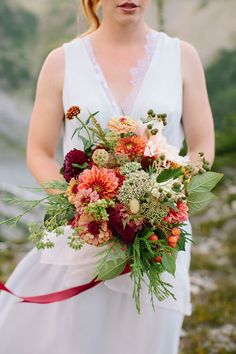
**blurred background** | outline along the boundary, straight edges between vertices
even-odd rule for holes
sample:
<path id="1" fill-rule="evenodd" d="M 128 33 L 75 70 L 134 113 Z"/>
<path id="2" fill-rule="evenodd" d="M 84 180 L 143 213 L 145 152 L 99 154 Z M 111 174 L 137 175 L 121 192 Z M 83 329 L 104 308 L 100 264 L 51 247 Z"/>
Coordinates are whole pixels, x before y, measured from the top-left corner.
<path id="1" fill-rule="evenodd" d="M 147 16 L 147 21 L 153 28 L 164 31 L 172 36 L 176 36 L 193 44 L 199 52 L 205 71 L 210 101 L 215 121 L 216 135 L 216 157 L 214 169 L 225 174 L 224 180 L 216 191 L 217 197 L 207 210 L 190 218 L 193 224 L 195 244 L 192 248 L 191 277 L 191 287 L 193 307 L 193 316 L 185 318 L 181 339 L 181 354 L 236 353 L 236 312 L 235 308 L 236 284 L 235 272 L 236 268 L 236 175 L 236 28 L 235 24 L 236 0 L 153 0 L 151 9 Z M 70 40 L 86 29 L 86 24 L 79 8 L 79 0 L 36 0 L 32 2 L 25 0 L 0 0 L 0 195 L 0 219 L 18 214 L 22 211 L 18 207 L 7 204 L 2 200 L 13 195 L 22 198 L 35 198 L 35 190 L 22 188 L 22 186 L 35 187 L 37 183 L 28 171 L 25 158 L 27 133 L 35 92 L 37 78 L 43 62 L 50 51 L 65 42 Z M 42 219 L 43 209 L 39 208 L 31 214 L 23 218 L 15 229 L 0 225 L 0 280 L 5 281 L 16 265 L 33 246 L 28 240 L 28 223 Z M 61 143 L 58 148 L 58 159 L 62 161 Z"/>

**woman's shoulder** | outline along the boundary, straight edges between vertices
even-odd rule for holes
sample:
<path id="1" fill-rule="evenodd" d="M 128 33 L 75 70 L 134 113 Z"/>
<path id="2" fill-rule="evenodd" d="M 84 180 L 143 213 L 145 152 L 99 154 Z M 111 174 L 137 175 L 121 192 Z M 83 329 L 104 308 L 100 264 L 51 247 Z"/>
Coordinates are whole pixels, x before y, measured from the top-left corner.
<path id="1" fill-rule="evenodd" d="M 49 82 L 53 82 L 54 87 L 55 87 L 59 90 L 61 90 L 63 84 L 64 78 L 64 61 L 65 63 L 64 55 L 64 51 L 63 46 L 59 46 L 49 51 L 44 60 L 40 71 L 40 76 L 44 78 Z"/>
<path id="2" fill-rule="evenodd" d="M 200 59 L 200 56 L 198 51 L 195 46 L 191 43 L 182 39 L 180 39 L 180 43 L 182 55 L 189 60 L 196 60 L 196 58 Z"/>
<path id="3" fill-rule="evenodd" d="M 57 68 L 63 64 L 64 58 L 64 49 L 62 44 L 60 47 L 57 47 L 51 50 L 47 55 L 45 61 L 45 63 L 53 68 L 55 66 Z"/>
<path id="4" fill-rule="evenodd" d="M 199 73 L 203 71 L 203 66 L 200 55 L 196 47 L 191 43 L 183 39 L 176 35 L 172 35 L 168 33 L 164 32 L 162 32 L 163 37 L 164 37 L 167 42 L 175 44 L 179 49 L 180 54 L 182 71 L 183 75 L 183 79 L 186 80 L 193 75 L 193 71 Z"/>
<path id="5" fill-rule="evenodd" d="M 49 51 L 45 59 L 45 61 L 44 63 L 48 66 L 50 66 L 53 71 L 55 71 L 59 69 L 63 69 L 65 62 L 65 52 L 67 47 L 75 47 L 78 45 L 80 37 L 75 37 L 70 40 L 63 42 L 60 46 L 56 47 Z"/>
<path id="6" fill-rule="evenodd" d="M 64 81 L 65 69 L 66 56 L 67 48 L 70 48 L 70 51 L 73 57 L 73 48 L 76 48 L 79 42 L 79 37 L 76 37 L 61 44 L 61 45 L 50 50 L 46 56 L 42 66 L 42 70 L 46 72 L 47 72 L 48 78 L 49 80 L 53 80 L 59 89 L 62 89 Z"/>
<path id="7" fill-rule="evenodd" d="M 196 78 L 203 74 L 204 70 L 202 61 L 199 53 L 196 47 L 191 43 L 182 39 L 179 39 L 180 46 L 181 68 L 184 82 L 188 82 L 193 80 L 193 76 L 195 80 Z"/>
<path id="8" fill-rule="evenodd" d="M 185 40 L 184 40 L 178 36 L 173 34 L 170 34 L 166 32 L 160 32 L 166 40 L 170 41 L 171 42 L 178 41 L 181 47 L 181 51 L 186 55 L 193 55 L 193 56 L 198 54 L 198 52 L 195 46 L 191 43 Z"/>

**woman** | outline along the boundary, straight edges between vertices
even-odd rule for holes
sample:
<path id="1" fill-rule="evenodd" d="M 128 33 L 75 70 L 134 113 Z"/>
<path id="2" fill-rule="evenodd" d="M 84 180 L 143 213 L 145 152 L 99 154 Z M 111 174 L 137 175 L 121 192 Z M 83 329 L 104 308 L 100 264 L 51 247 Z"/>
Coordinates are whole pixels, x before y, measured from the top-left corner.
<path id="1" fill-rule="evenodd" d="M 60 166 L 54 158 L 62 124 L 64 125 L 63 145 L 65 153 L 75 147 L 81 148 L 81 143 L 71 137 L 75 127 L 75 121 L 64 121 L 64 114 L 71 105 L 79 105 L 81 109 L 81 118 L 86 119 L 88 109 L 93 112 L 99 110 L 99 118 L 104 127 L 111 116 L 125 114 L 140 118 L 151 108 L 158 112 L 167 113 L 168 122 L 165 132 L 168 141 L 180 149 L 185 136 L 187 144 L 189 158 L 195 160 L 199 151 L 204 151 L 207 159 L 212 163 L 214 158 L 214 138 L 212 114 L 209 104 L 203 68 L 197 52 L 192 45 L 175 37 L 154 30 L 147 25 L 144 19 L 144 15 L 150 5 L 150 0 L 101 0 L 103 18 L 100 24 L 96 11 L 100 1 L 96 0 L 82 0 L 84 11 L 90 23 L 90 30 L 83 35 L 50 52 L 44 63 L 38 79 L 35 101 L 29 129 L 27 153 L 28 166 L 39 183 L 47 180 L 63 179 L 59 172 Z M 189 271 L 190 257 L 190 243 L 185 252 L 179 252 L 177 259 L 177 269 L 175 279 L 168 273 L 163 277 L 172 284 L 177 300 L 167 299 L 161 302 L 156 300 L 156 309 L 154 313 L 148 298 L 145 286 L 142 295 L 141 315 L 137 314 L 132 296 L 131 282 L 128 274 L 100 284 L 76 297 L 64 302 L 47 305 L 27 304 L 16 304 L 15 298 L 1 294 L 0 299 L 0 334 L 1 352 L 11 354 L 47 354 L 51 353 L 64 354 L 145 354 L 176 354 L 178 351 L 180 332 L 185 315 L 191 315 Z M 65 248 L 65 241 L 59 241 L 57 246 L 59 251 L 54 253 L 39 251 L 34 248 L 19 264 L 7 282 L 7 286 L 16 293 L 30 295 L 46 293 L 63 289 L 70 285 L 80 284 L 81 276 L 78 272 L 79 261 L 74 263 L 73 257 L 62 255 Z M 191 227 L 188 222 L 188 228 L 191 233 Z"/>

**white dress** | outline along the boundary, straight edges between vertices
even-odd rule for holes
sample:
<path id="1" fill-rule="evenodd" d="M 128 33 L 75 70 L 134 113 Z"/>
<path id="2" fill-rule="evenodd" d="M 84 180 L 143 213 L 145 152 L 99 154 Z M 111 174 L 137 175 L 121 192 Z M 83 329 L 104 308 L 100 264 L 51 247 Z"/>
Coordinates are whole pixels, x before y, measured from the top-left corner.
<path id="1" fill-rule="evenodd" d="M 100 284 L 66 301 L 46 305 L 23 303 L 19 303 L 18 299 L 7 293 L 0 293 L 0 354 L 7 354 L 168 354 L 177 354 L 181 328 L 185 315 L 190 316 L 192 311 L 189 270 L 192 244 L 188 243 L 185 252 L 181 251 L 178 253 L 175 277 L 166 272 L 162 276 L 163 280 L 171 283 L 177 300 L 170 298 L 163 301 L 155 300 L 156 312 L 153 311 L 145 283 L 141 295 L 141 314 L 137 313 L 132 295 L 132 282 L 128 273 Z M 182 111 L 182 82 L 180 58 L 180 38 L 170 36 L 163 32 L 152 31 L 147 37 L 145 60 L 140 60 L 137 67 L 133 69 L 133 90 L 122 106 L 123 112 L 137 118 L 144 117 L 147 111 L 151 108 L 160 113 L 167 113 L 168 123 L 164 131 L 169 142 L 180 149 L 183 143 L 184 135 L 181 121 Z M 76 252 L 66 246 L 66 239 L 72 228 L 67 225 L 63 236 L 56 238 L 56 247 L 51 250 L 39 251 L 35 247 L 19 262 L 5 285 L 18 295 L 29 296 L 54 292 L 85 283 L 91 279 L 97 247 L 88 245 Z M 79 105 L 81 109 L 81 119 L 86 119 L 89 112 L 100 111 L 97 117 L 104 128 L 109 118 L 123 113 L 112 94 L 93 53 L 89 37 L 75 39 L 63 45 L 65 57 L 65 75 L 63 91 L 63 102 L 65 113 L 71 105 Z M 76 137 L 70 139 L 78 121 L 64 121 L 63 134 L 64 155 L 73 148 L 82 148 Z M 186 227 L 191 235 L 191 226 L 188 220 Z M 55 239 L 54 233 L 50 233 L 49 237 Z"/>

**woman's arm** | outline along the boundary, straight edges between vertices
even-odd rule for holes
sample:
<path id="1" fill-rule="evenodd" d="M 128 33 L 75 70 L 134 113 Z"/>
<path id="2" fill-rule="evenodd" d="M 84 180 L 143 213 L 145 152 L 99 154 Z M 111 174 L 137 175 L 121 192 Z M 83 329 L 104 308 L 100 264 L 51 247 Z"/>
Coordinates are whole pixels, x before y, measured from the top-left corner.
<path id="1" fill-rule="evenodd" d="M 63 181 L 63 177 L 59 173 L 60 167 L 55 157 L 57 146 L 60 135 L 61 126 L 64 118 L 64 113 L 62 99 L 62 92 L 64 77 L 64 57 L 63 48 L 59 47 L 50 52 L 42 66 L 38 79 L 36 90 L 36 95 L 30 122 L 28 134 L 27 147 L 27 164 L 32 174 L 39 183 L 46 181 L 55 179 Z M 47 193 L 52 194 L 58 193 L 58 191 L 52 190 L 47 190 Z"/>
<path id="2" fill-rule="evenodd" d="M 187 42 L 181 40 L 181 55 L 183 82 L 183 114 L 182 118 L 188 150 L 188 154 L 191 160 L 196 160 L 199 152 L 204 152 L 206 158 L 212 166 L 214 160 L 215 152 L 215 147 L 214 126 L 211 108 L 209 102 L 204 71 L 199 55 L 195 48 Z"/>

